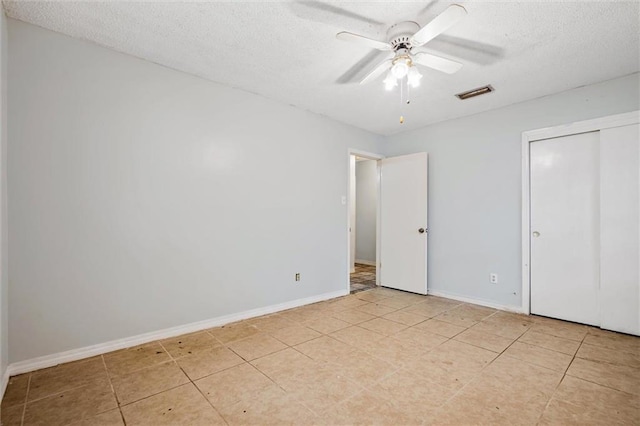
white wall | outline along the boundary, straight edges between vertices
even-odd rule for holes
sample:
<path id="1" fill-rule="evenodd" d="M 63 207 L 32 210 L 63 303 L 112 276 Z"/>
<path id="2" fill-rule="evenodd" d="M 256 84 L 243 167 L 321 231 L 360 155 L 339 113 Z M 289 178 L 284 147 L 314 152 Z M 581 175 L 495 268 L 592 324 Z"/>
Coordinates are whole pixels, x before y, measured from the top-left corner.
<path id="1" fill-rule="evenodd" d="M 8 271 L 7 192 L 7 79 L 7 62 L 8 45 L 7 22 L 3 9 L 0 13 L 0 398 L 2 397 L 6 384 L 4 377 L 8 362 Z"/>
<path id="2" fill-rule="evenodd" d="M 26 24 L 9 19 L 9 170 L 10 318 L 10 362 L 14 362 L 156 330 L 330 292 L 346 291 L 347 267 L 347 211 L 340 198 L 347 195 L 348 147 L 377 152 L 380 139 L 372 134 L 251 94 L 236 90 Z M 294 282 L 295 272 L 301 273 L 301 283 Z"/>
<path id="3" fill-rule="evenodd" d="M 377 198 L 377 162 L 373 160 L 356 161 L 356 259 L 375 263 L 376 259 L 376 220 Z"/>
<path id="4" fill-rule="evenodd" d="M 430 290 L 451 295 L 465 297 L 510 307 L 521 307 L 521 132 L 530 130 L 636 110 L 640 109 L 640 73 L 576 89 L 499 109 L 436 124 L 414 131 L 389 137 L 382 152 L 387 156 L 429 151 L 429 281 Z M 493 272 L 499 274 L 499 284 L 490 284 L 488 275 Z"/>

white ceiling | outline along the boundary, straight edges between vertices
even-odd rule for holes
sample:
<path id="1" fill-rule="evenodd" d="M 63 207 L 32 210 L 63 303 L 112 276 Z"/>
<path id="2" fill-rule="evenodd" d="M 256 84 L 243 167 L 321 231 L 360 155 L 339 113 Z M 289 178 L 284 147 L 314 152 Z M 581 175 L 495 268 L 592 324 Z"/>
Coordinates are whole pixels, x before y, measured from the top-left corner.
<path id="1" fill-rule="evenodd" d="M 381 80 L 362 87 L 356 82 L 386 56 L 382 53 L 337 40 L 335 33 L 345 30 L 384 40 L 387 27 L 399 21 L 414 20 L 424 26 L 452 2 L 435 0 L 431 2 L 239 2 L 69 2 L 3 1 L 8 16 L 209 79 L 299 107 L 375 133 L 388 135 L 538 97 L 636 72 L 640 69 L 640 2 L 581 1 L 577 2 L 461 2 L 469 13 L 463 21 L 425 46 L 426 50 L 464 63 L 463 69 L 454 76 L 423 68 L 422 86 L 413 92 L 411 105 L 401 111 L 398 92 L 385 92 Z M 461 102 L 452 95 L 491 83 L 497 92 Z M 406 123 L 398 123 L 402 113 Z"/>

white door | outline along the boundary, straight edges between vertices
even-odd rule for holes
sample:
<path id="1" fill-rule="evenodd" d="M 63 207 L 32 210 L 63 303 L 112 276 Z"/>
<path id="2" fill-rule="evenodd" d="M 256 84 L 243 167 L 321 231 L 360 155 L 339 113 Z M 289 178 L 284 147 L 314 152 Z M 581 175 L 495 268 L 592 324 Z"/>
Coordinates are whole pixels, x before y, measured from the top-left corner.
<path id="1" fill-rule="evenodd" d="M 530 146 L 531 248 L 531 313 L 576 322 L 594 325 L 599 325 L 599 307 L 598 303 L 599 277 L 599 132 L 592 132 L 532 142 Z"/>
<path id="2" fill-rule="evenodd" d="M 381 235 L 380 272 L 380 285 L 391 288 L 422 294 L 427 294 L 427 199 L 428 157 L 426 152 L 389 158 L 381 160 L 380 194 L 380 231 Z"/>
<path id="3" fill-rule="evenodd" d="M 631 334 L 640 335 L 640 124 L 604 129 L 600 133 L 600 197 L 601 205 L 600 216 L 601 278 L 600 287 L 601 327 Z"/>

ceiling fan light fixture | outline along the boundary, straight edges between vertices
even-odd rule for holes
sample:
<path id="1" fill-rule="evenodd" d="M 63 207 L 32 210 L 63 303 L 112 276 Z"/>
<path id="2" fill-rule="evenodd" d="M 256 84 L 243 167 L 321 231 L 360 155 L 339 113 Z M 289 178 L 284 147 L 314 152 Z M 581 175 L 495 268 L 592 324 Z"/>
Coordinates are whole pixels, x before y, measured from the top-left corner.
<path id="1" fill-rule="evenodd" d="M 408 71 L 407 73 L 407 77 L 408 83 L 412 88 L 416 88 L 419 87 L 421 78 L 422 78 L 422 75 L 415 66 L 411 66 Z"/>
<path id="2" fill-rule="evenodd" d="M 396 62 L 395 62 L 391 69 L 391 72 L 396 79 L 400 79 L 404 78 L 407 74 L 409 70 L 409 67 L 406 60 L 401 60 Z"/>
<path id="3" fill-rule="evenodd" d="M 395 87 L 397 86 L 397 80 L 390 70 L 383 82 L 385 86 L 385 90 L 390 91 Z"/>

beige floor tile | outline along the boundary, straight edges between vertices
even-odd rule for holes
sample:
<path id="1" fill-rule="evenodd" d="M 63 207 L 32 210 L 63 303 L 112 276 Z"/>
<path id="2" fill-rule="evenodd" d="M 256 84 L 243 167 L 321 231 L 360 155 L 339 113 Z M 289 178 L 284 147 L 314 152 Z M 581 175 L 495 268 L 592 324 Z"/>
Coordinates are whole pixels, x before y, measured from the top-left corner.
<path id="1" fill-rule="evenodd" d="M 594 361 L 623 365 L 640 369 L 640 351 L 635 353 L 606 348 L 606 347 L 590 345 L 590 344 L 583 343 L 578 351 L 576 355 L 577 357 Z"/>
<path id="2" fill-rule="evenodd" d="M 375 393 L 388 400 L 393 401 L 395 406 L 406 412 L 411 412 L 423 418 L 426 418 L 434 414 L 434 409 L 440 406 L 456 394 L 463 386 L 461 383 L 443 383 L 434 382 L 429 379 L 429 375 L 423 373 L 419 373 L 411 369 L 402 369 L 382 380 L 370 389 Z M 428 401 L 427 405 L 424 401 Z"/>
<path id="3" fill-rule="evenodd" d="M 476 305 L 468 304 L 462 304 L 452 308 L 449 312 L 455 313 L 459 315 L 479 322 L 489 317 L 498 312 L 496 309 Z"/>
<path id="4" fill-rule="evenodd" d="M 495 321 L 505 323 L 519 323 L 523 322 L 532 324 L 536 321 L 532 316 L 528 315 L 510 312 L 504 311 L 498 311 L 483 321 Z"/>
<path id="5" fill-rule="evenodd" d="M 326 317 L 318 319 L 303 323 L 304 325 L 323 334 L 329 334 L 335 331 L 345 328 L 349 327 L 351 324 L 345 321 L 330 317 Z"/>
<path id="6" fill-rule="evenodd" d="M 332 333 L 331 332 L 330 336 L 352 346 L 357 347 L 364 343 L 377 341 L 385 337 L 383 334 L 364 329 L 359 326 L 352 326 Z"/>
<path id="7" fill-rule="evenodd" d="M 449 340 L 435 348 L 424 356 L 419 364 L 415 364 L 411 366 L 416 372 L 416 374 L 428 374 L 431 381 L 437 381 L 440 383 L 467 383 L 480 373 L 488 364 L 496 358 L 497 354 L 493 352 L 471 345 L 453 340 Z"/>
<path id="8" fill-rule="evenodd" d="M 330 409 L 322 416 L 329 424 L 342 425 L 422 425 L 422 419 L 399 409 L 393 405 L 393 403 L 370 391 L 364 391 Z"/>
<path id="9" fill-rule="evenodd" d="M 258 327 L 247 322 L 239 322 L 208 330 L 216 339 L 225 344 L 252 336 L 259 333 Z"/>
<path id="10" fill-rule="evenodd" d="M 572 360 L 572 356 L 559 352 L 528 344 L 516 341 L 503 353 L 506 355 L 536 365 L 558 371 L 565 371 L 571 362 Z"/>
<path id="11" fill-rule="evenodd" d="M 450 306 L 434 305 L 424 302 L 407 307 L 402 310 L 405 312 L 420 315 L 426 318 L 430 318 L 435 317 L 445 312 L 450 309 Z"/>
<path id="12" fill-rule="evenodd" d="M 396 311 L 398 309 L 387 306 L 382 305 L 375 303 L 370 303 L 370 304 L 358 307 L 356 310 L 376 316 L 383 316 L 392 312 Z"/>
<path id="13" fill-rule="evenodd" d="M 363 312 L 353 309 L 347 309 L 349 310 L 342 311 L 332 314 L 333 317 L 351 324 L 354 325 L 376 318 L 377 316 Z"/>
<path id="14" fill-rule="evenodd" d="M 62 425 L 79 421 L 83 419 L 118 407 L 117 403 L 108 380 L 104 379 L 86 385 L 56 394 L 28 403 L 24 415 L 24 425 Z"/>
<path id="15" fill-rule="evenodd" d="M 507 347 L 513 343 L 512 339 L 493 334 L 486 333 L 479 331 L 473 327 L 453 337 L 455 338 L 453 339 L 476 346 L 498 353 L 503 352 Z"/>
<path id="16" fill-rule="evenodd" d="M 162 363 L 171 360 L 170 356 L 158 342 L 154 342 L 147 344 L 138 346 L 106 354 L 103 357 L 110 375 L 121 375 Z"/>
<path id="17" fill-rule="evenodd" d="M 328 309 L 334 312 L 338 312 L 344 310 L 353 309 L 361 306 L 368 305 L 370 302 L 365 301 L 353 296 L 347 296 L 339 299 L 329 304 Z"/>
<path id="18" fill-rule="evenodd" d="M 636 395 L 631 394 L 619 391 L 590 382 L 570 376 L 565 376 L 560 385 L 553 396 L 553 398 L 573 404 L 588 409 L 594 409 L 601 412 L 606 413 L 611 417 L 613 423 L 628 424 L 639 424 L 640 420 L 640 398 Z"/>
<path id="19" fill-rule="evenodd" d="M 598 425 L 607 426 L 619 424 L 621 425 L 626 423 L 615 422 L 613 418 L 607 413 L 602 412 L 587 407 L 579 406 L 563 401 L 553 399 L 546 408 L 538 424 L 541 425 L 573 425 L 577 426 L 592 425 Z"/>
<path id="20" fill-rule="evenodd" d="M 242 340 L 235 341 L 229 344 L 228 347 L 244 359 L 248 361 L 276 352 L 285 349 L 287 346 L 271 336 L 264 334 L 258 334 Z"/>
<path id="21" fill-rule="evenodd" d="M 467 315 L 466 311 L 461 311 L 453 309 L 444 312 L 434 317 L 434 319 L 450 323 L 458 326 L 467 328 L 472 326 L 480 322 L 480 319 L 476 319 L 474 315 Z"/>
<path id="22" fill-rule="evenodd" d="M 139 401 L 121 408 L 127 426 L 140 425 L 226 425 L 225 421 L 196 388 L 193 384 L 189 383 L 176 388 Z"/>
<path id="23" fill-rule="evenodd" d="M 550 334 L 541 333 L 534 330 L 529 330 L 518 339 L 519 342 L 525 343 L 564 353 L 573 356 L 581 345 L 579 341 L 566 339 L 554 336 Z"/>
<path id="24" fill-rule="evenodd" d="M 410 294 L 403 291 L 390 288 L 381 286 L 377 286 L 372 290 L 370 290 L 380 294 L 386 295 L 389 297 L 394 297 L 400 295 L 406 294 Z"/>
<path id="25" fill-rule="evenodd" d="M 376 332 L 388 336 L 399 332 L 407 328 L 407 326 L 390 320 L 379 317 L 376 318 L 357 325 L 360 327 L 374 332 Z"/>
<path id="26" fill-rule="evenodd" d="M 478 379 L 495 387 L 500 389 L 504 389 L 514 393 L 524 392 L 525 393 L 531 390 L 539 391 L 550 397 L 556 389 L 563 376 L 563 372 L 557 371 L 523 362 L 521 360 L 507 356 L 502 354 L 484 369 Z"/>
<path id="27" fill-rule="evenodd" d="M 418 294 L 401 291 L 397 291 L 392 297 L 398 299 L 403 300 L 413 305 L 426 301 L 430 297 Z"/>
<path id="28" fill-rule="evenodd" d="M 446 337 L 431 333 L 415 327 L 411 327 L 394 335 L 393 338 L 406 344 L 417 348 L 426 353 L 448 340 Z"/>
<path id="29" fill-rule="evenodd" d="M 407 312 L 401 311 L 396 311 L 386 315 L 383 318 L 409 326 L 416 325 L 426 320 L 423 316 Z"/>
<path id="30" fill-rule="evenodd" d="M 168 362 L 130 373 L 125 375 L 112 377 L 112 384 L 116 393 L 118 400 L 121 405 L 127 404 L 141 399 L 170 389 L 189 382 L 188 378 L 178 365 L 173 361 Z"/>
<path id="31" fill-rule="evenodd" d="M 392 337 L 387 337 L 375 342 L 368 343 L 360 346 L 358 349 L 364 351 L 375 358 L 383 360 L 399 367 L 409 364 L 419 362 L 424 355 L 426 351 L 406 342 L 395 339 Z"/>
<path id="32" fill-rule="evenodd" d="M 613 332 L 601 332 L 597 334 L 590 333 L 584 338 L 584 343 L 617 351 L 627 352 L 636 355 L 640 353 L 640 337 L 627 335 Z"/>
<path id="33" fill-rule="evenodd" d="M 178 359 L 177 362 L 191 380 L 195 380 L 217 372 L 243 363 L 243 359 L 227 348 L 222 347 L 209 350 L 201 351 L 195 353 Z"/>
<path id="34" fill-rule="evenodd" d="M 24 409 L 24 404 L 16 405 L 4 407 L 0 408 L 0 423 L 3 426 L 19 426 L 22 424 L 22 420 Z"/>
<path id="35" fill-rule="evenodd" d="M 67 363 L 37 371 L 32 373 L 29 388 L 28 400 L 32 401 L 57 393 L 82 386 L 97 380 L 108 380 L 107 372 L 101 356 L 97 356 L 89 359 Z"/>
<path id="36" fill-rule="evenodd" d="M 341 355 L 347 355 L 354 352 L 356 349 L 352 346 L 335 339 L 330 336 L 323 336 L 321 337 L 295 346 L 295 349 L 312 359 L 319 361 L 330 361 Z"/>
<path id="37" fill-rule="evenodd" d="M 386 306 L 397 309 L 402 309 L 412 305 L 412 303 L 406 300 L 394 297 L 391 297 L 380 300 L 376 302 L 381 305 Z"/>
<path id="38" fill-rule="evenodd" d="M 492 316 L 473 326 L 475 330 L 490 334 L 494 334 L 503 337 L 509 338 L 513 340 L 518 338 L 528 330 L 530 329 L 532 323 L 525 321 L 503 321 L 498 319 L 494 319 L 494 316 Z"/>
<path id="39" fill-rule="evenodd" d="M 456 401 L 456 405 L 446 405 L 440 408 L 434 418 L 426 423 L 432 426 L 493 426 L 501 424 L 498 420 L 494 410 L 488 410 L 482 406 Z"/>
<path id="40" fill-rule="evenodd" d="M 363 291 L 356 294 L 355 295 L 358 299 L 364 300 L 368 302 L 377 302 L 384 299 L 389 298 L 390 296 L 373 291 Z"/>
<path id="41" fill-rule="evenodd" d="M 17 405 L 24 404 L 26 400 L 30 374 L 21 374 L 23 375 L 14 376 L 9 379 L 1 405 L 3 409 Z"/>
<path id="42" fill-rule="evenodd" d="M 228 407 L 240 401 L 259 398 L 261 390 L 270 387 L 277 387 L 275 383 L 252 365 L 247 363 L 228 369 L 196 381 L 195 384 L 212 404 L 217 409 Z"/>
<path id="43" fill-rule="evenodd" d="M 343 376 L 347 377 L 356 383 L 364 387 L 368 387 L 372 385 L 397 371 L 401 366 L 373 357 L 365 352 L 357 351 L 349 355 L 338 357 L 332 361 L 328 362 L 325 367 Z"/>
<path id="44" fill-rule="evenodd" d="M 480 381 L 475 381 L 467 386 L 443 407 L 444 409 L 457 410 L 461 407 L 473 413 L 480 413 L 480 418 L 490 419 L 490 424 L 511 424 L 535 425 L 542 414 L 549 399 L 549 395 L 536 390 L 527 390 L 526 392 L 514 393 L 507 389 L 497 388 L 491 384 Z"/>
<path id="45" fill-rule="evenodd" d="M 279 384 L 285 391 L 292 394 L 304 405 L 316 414 L 322 413 L 331 407 L 345 400 L 363 390 L 361 386 L 329 369 L 322 368 L 318 368 L 314 370 L 306 372 L 301 376 L 292 376 L 288 378 L 284 378 Z"/>
<path id="46" fill-rule="evenodd" d="M 229 425 L 311 425 L 318 424 L 315 414 L 303 405 L 292 395 L 287 393 L 281 389 L 276 387 L 269 387 L 261 390 L 259 398 L 251 399 L 244 399 L 236 403 L 221 409 L 220 412 Z"/>
<path id="47" fill-rule="evenodd" d="M 279 383 L 293 376 L 303 376 L 305 371 L 315 369 L 320 364 L 300 352 L 291 348 L 286 349 L 266 356 L 253 361 L 250 363 L 275 382 Z"/>
<path id="48" fill-rule="evenodd" d="M 640 369 L 620 365 L 598 362 L 579 358 L 575 358 L 565 374 L 576 377 L 608 387 L 636 395 L 640 395 Z"/>
<path id="49" fill-rule="evenodd" d="M 124 424 L 121 413 L 119 409 L 114 409 L 85 419 L 77 423 L 73 423 L 73 426 L 124 426 Z"/>
<path id="50" fill-rule="evenodd" d="M 308 327 L 300 326 L 293 326 L 291 327 L 284 328 L 271 332 L 270 334 L 277 339 L 287 345 L 291 346 L 299 344 L 313 339 L 321 336 L 320 333 Z"/>
<path id="51" fill-rule="evenodd" d="M 451 338 L 462 332 L 466 330 L 466 327 L 463 327 L 446 322 L 435 319 L 430 319 L 415 326 L 416 329 L 420 329 L 431 333 L 440 335 L 449 338 Z"/>
<path id="52" fill-rule="evenodd" d="M 197 332 L 163 340 L 160 342 L 165 349 L 173 358 L 177 358 L 192 354 L 195 352 L 203 350 L 211 349 L 222 346 L 212 335 L 207 332 Z"/>
<path id="53" fill-rule="evenodd" d="M 541 317 L 535 317 L 536 321 L 531 327 L 532 330 L 538 332 L 548 334 L 565 339 L 574 340 L 581 342 L 587 334 L 589 328 L 583 325 L 552 319 Z"/>
<path id="54" fill-rule="evenodd" d="M 241 424 L 425 424 L 488 424 L 492 425 L 541 424 L 640 424 L 640 338 L 551 319 L 508 313 L 431 296 L 421 296 L 378 287 L 362 295 L 352 295 L 222 327 L 123 350 L 92 359 L 50 368 L 12 379 L 0 411 L 4 425 L 19 424 L 24 410 L 27 424 L 124 425 L 111 386 L 112 382 L 127 424 Z M 48 395 L 23 405 L 30 379 L 33 395 Z M 197 382 L 198 388 L 189 382 L 186 375 Z M 233 349 L 251 361 L 247 364 Z M 468 329 L 457 324 L 475 324 Z"/>
<path id="55" fill-rule="evenodd" d="M 285 318 L 296 323 L 301 323 L 318 319 L 321 319 L 327 316 L 327 312 L 331 309 L 320 309 L 316 307 L 302 307 L 283 312 L 280 315 Z"/>
<path id="56" fill-rule="evenodd" d="M 266 316 L 256 318 L 248 321 L 248 324 L 255 326 L 258 330 L 269 333 L 285 328 L 291 327 L 296 325 L 296 323 L 285 318 L 278 314 Z"/>

